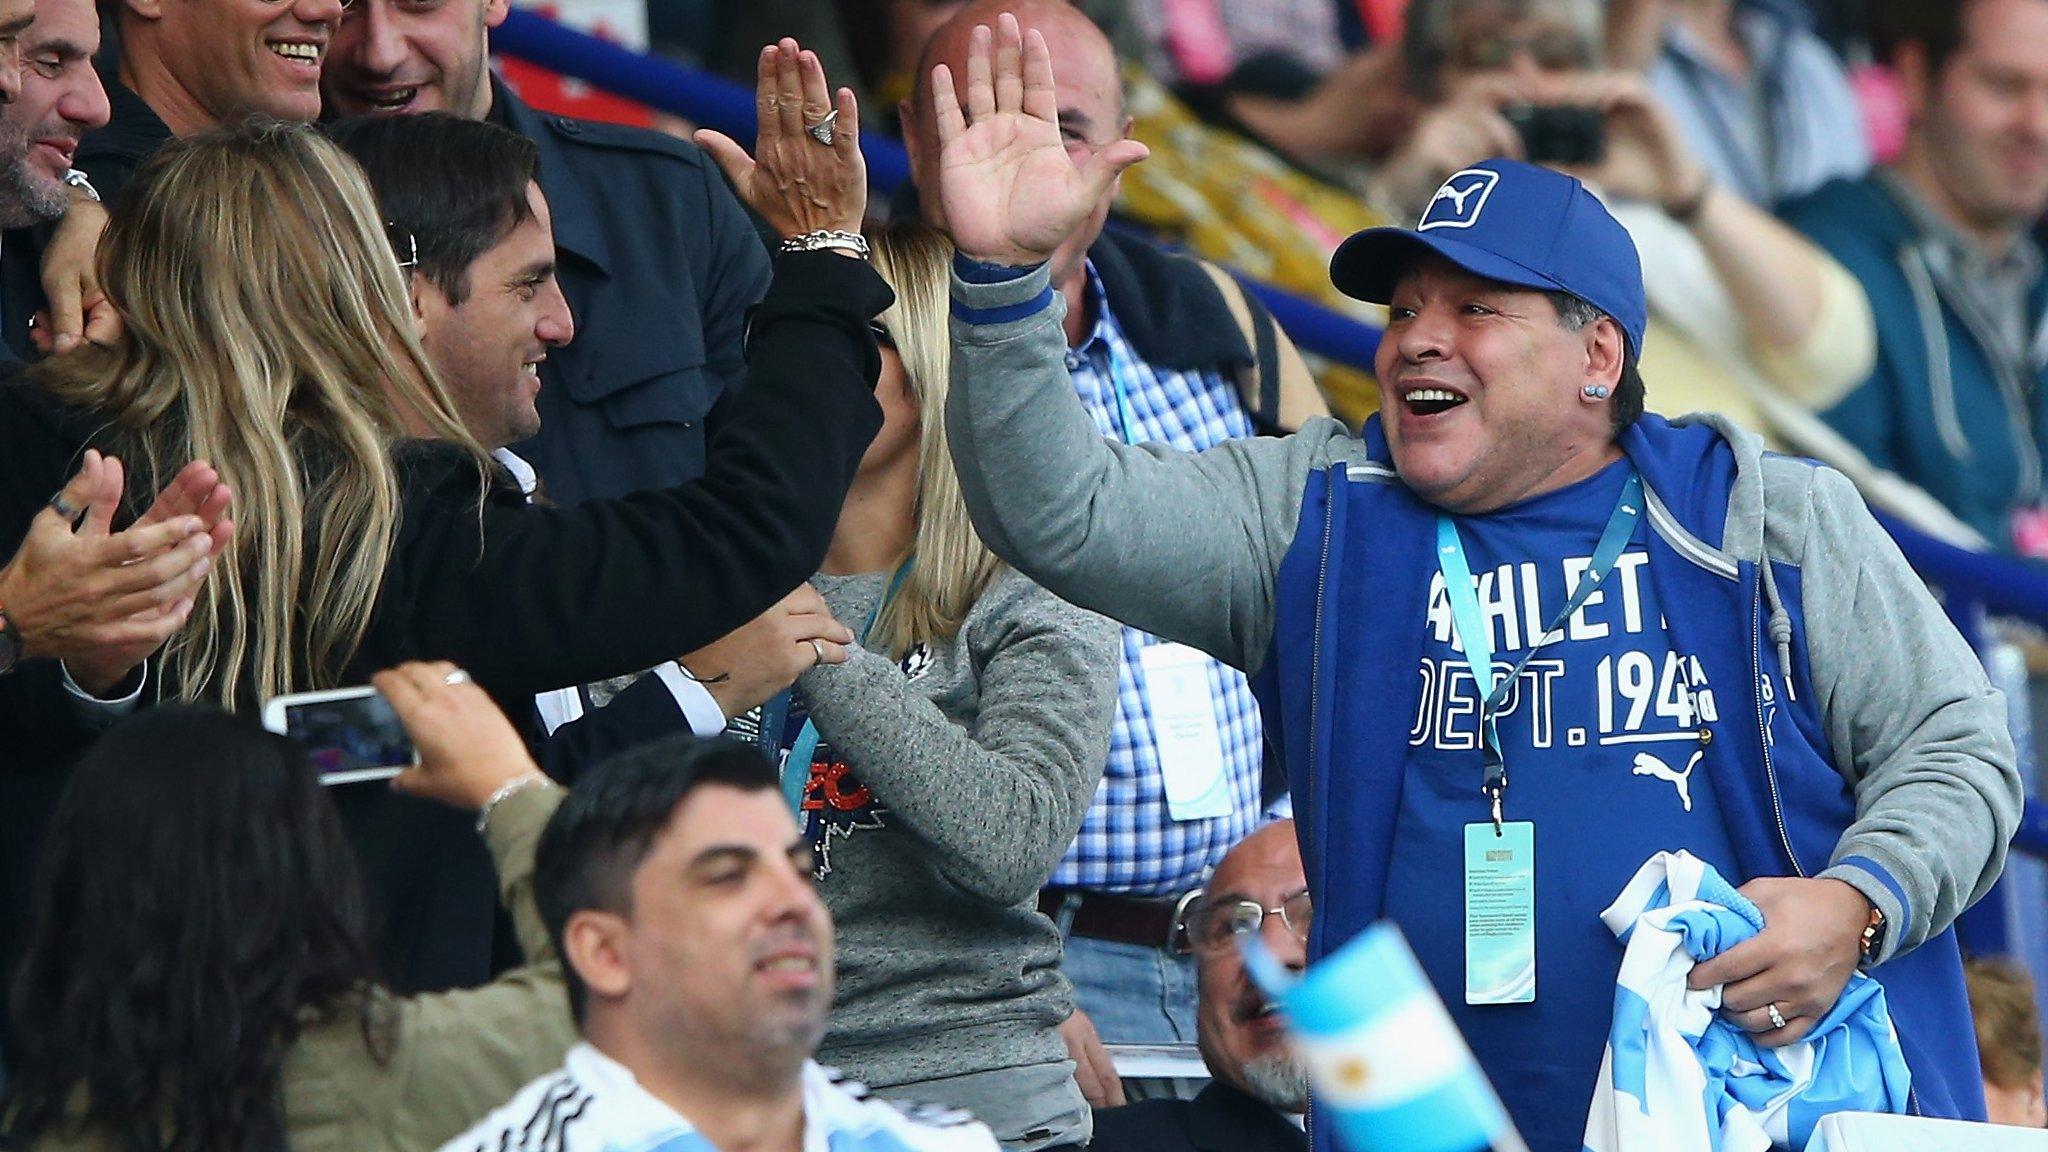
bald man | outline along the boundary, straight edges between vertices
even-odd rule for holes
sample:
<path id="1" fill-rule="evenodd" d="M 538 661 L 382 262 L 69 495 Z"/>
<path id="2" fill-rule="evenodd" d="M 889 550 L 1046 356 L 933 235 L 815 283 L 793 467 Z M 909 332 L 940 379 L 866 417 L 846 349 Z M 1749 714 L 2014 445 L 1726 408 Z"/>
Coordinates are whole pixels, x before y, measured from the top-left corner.
<path id="1" fill-rule="evenodd" d="M 1079 835 L 1040 899 L 1068 937 L 1064 967 L 1082 1008 L 1108 1043 L 1192 1043 L 1195 1039 L 1195 966 L 1174 942 L 1176 914 L 1228 848 L 1257 827 L 1279 787 L 1265 787 L 1263 729 L 1244 675 L 1194 650 L 1127 628 L 1122 637 L 1118 705 L 1105 777 Z M 1114 186 L 1052 258 L 1052 284 L 1066 299 L 1067 362 L 1074 385 L 1103 435 L 1200 451 L 1228 440 L 1291 428 L 1327 410 L 1298 355 L 1261 306 L 1214 269 L 1129 235 L 1104 232 Z M 969 34 L 1007 10 L 1046 38 L 1057 80 L 1059 122 L 1069 156 L 1078 166 L 1129 132 L 1117 61 L 1102 31 L 1064 0 L 977 0 L 955 15 L 926 46 L 915 93 L 901 107 L 921 216 L 944 228 L 936 192 L 937 145 L 929 92 L 931 70 L 941 62 L 963 77 Z"/>
<path id="2" fill-rule="evenodd" d="M 1241 953 L 1242 938 L 1257 934 L 1277 961 L 1299 972 L 1305 965 L 1312 905 L 1292 819 L 1266 825 L 1235 846 L 1217 866 L 1203 897 L 1188 917 L 1188 933 L 1196 954 L 1199 976 L 1198 1044 L 1212 1080 L 1194 1100 L 1156 1099 L 1098 1113 L 1091 1152 L 1307 1152 L 1308 1142 L 1303 1123 L 1308 1098 L 1307 1068 L 1289 1046 L 1280 1017 L 1246 972 Z"/>

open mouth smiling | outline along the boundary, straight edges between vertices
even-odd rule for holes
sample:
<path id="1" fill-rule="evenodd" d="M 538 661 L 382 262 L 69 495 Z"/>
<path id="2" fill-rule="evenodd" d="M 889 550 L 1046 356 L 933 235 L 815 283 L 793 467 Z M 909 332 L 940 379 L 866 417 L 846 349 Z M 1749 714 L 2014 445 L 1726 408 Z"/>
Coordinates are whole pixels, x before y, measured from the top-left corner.
<path id="1" fill-rule="evenodd" d="M 1419 416 L 1434 416 L 1447 412 L 1468 402 L 1468 397 L 1448 389 L 1433 387 L 1412 387 L 1404 390 L 1401 395 L 1404 406 L 1412 413 Z"/>

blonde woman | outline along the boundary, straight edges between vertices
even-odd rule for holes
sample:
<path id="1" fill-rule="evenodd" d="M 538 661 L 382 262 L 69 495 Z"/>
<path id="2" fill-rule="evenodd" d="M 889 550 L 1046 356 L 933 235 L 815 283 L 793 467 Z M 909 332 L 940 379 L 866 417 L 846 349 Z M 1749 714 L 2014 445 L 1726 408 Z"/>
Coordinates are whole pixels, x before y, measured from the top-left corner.
<path id="1" fill-rule="evenodd" d="M 245 710 L 278 693 L 366 682 L 370 671 L 416 657 L 454 660 L 518 717 L 537 692 L 637 671 L 709 643 L 772 606 L 815 568 L 833 529 L 839 500 L 881 418 L 870 391 L 878 359 L 867 324 L 890 295 L 864 261 L 833 250 L 779 256 L 772 288 L 753 314 L 749 386 L 735 396 L 697 483 L 564 509 L 531 507 L 464 429 L 417 341 L 405 285 L 359 168 L 309 127 L 269 122 L 173 141 L 136 172 L 100 245 L 101 281 L 126 330 L 118 342 L 44 363 L 21 385 L 0 388 L 0 553 L 11 546 L 87 445 L 119 454 L 148 493 L 189 459 L 208 459 L 235 493 L 236 535 L 155 670 L 140 672 L 145 650 L 67 669 L 79 686 L 102 697 L 140 691 Z M 343 800 L 374 887 L 394 894 L 393 932 L 442 932 L 467 956 L 488 958 L 489 864 L 456 819 L 369 788 Z M 865 206 L 865 172 L 852 134 L 823 146 L 770 118 L 762 130 L 760 167 L 728 156 L 750 205 L 786 237 L 857 228 Z M 762 97 L 800 105 L 830 100 L 815 59 L 787 42 L 763 53 Z M 400 987 L 432 986 L 483 972 L 386 935 L 386 961 L 432 965 L 420 980 L 391 972 Z M 460 913 L 482 916 L 481 933 L 431 898 L 467 875 Z M 470 863 L 459 869 L 434 855 L 463 849 Z"/>
<path id="2" fill-rule="evenodd" d="M 942 416 L 948 382 L 947 291 L 950 249 L 939 235 L 912 223 L 870 233 L 877 268 L 897 291 L 897 303 L 881 315 L 883 427 L 862 460 L 815 586 L 860 640 L 847 663 L 811 669 L 799 680 L 788 716 L 768 732 L 785 753 L 784 784 L 815 847 L 821 891 L 838 927 L 839 993 L 820 1057 L 889 1096 L 962 1107 L 984 1120 L 1011 1149 L 1085 1145 L 1091 1124 L 1057 1028 L 1074 1006 L 1058 968 L 1062 940 L 1033 899 L 1075 834 L 1096 787 L 1107 746 L 1114 687 L 1115 627 L 1064 603 L 996 560 L 970 526 L 951 463 Z"/>

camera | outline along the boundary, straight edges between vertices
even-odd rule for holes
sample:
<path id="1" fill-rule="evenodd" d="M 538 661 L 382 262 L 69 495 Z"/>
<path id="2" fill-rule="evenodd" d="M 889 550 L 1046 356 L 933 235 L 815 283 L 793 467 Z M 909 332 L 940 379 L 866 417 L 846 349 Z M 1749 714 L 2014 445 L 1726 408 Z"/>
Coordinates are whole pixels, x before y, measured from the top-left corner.
<path id="1" fill-rule="evenodd" d="M 1517 105 L 1503 109 L 1502 114 L 1517 131 L 1522 141 L 1526 159 L 1533 164 L 1561 164 L 1578 165 L 1598 163 L 1604 156 L 1604 115 L 1598 108 L 1577 106 L 1543 106 Z"/>

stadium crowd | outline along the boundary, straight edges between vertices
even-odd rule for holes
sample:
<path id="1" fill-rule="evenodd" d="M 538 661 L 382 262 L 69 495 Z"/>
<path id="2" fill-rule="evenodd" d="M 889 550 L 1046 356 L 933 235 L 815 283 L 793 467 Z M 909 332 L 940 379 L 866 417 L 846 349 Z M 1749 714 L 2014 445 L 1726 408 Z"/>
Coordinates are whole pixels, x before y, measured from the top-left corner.
<path id="1" fill-rule="evenodd" d="M 1340 1147 L 1309 1098 L 1312 1068 L 1242 955 L 1250 938 L 1297 973 L 1383 918 L 1398 924 L 1530 1148 L 1654 1149 L 1691 1124 L 1797 1149 L 1829 1109 L 2044 1126 L 2039 1015 L 2023 968 L 1961 952 L 1953 925 L 1999 878 L 2028 787 L 2000 692 L 1866 505 L 1964 546 L 2048 562 L 2048 266 L 2048 0 L 765 0 L 721 6 L 685 39 L 756 90 L 754 141 L 590 122 L 534 109 L 492 68 L 487 42 L 510 0 L 0 0 L 0 1056 L 0 1147 L 107 1149 L 1307 1150 Z M 1370 225 L 1317 251 L 1319 285 L 1385 321 L 1365 423 L 1231 272 L 1117 220 L 1151 150 L 1216 156 L 1222 135 Z M 1686 1033 L 1713 1083 L 1770 1074 L 1790 1087 L 1699 1114 L 1630 1058 L 1621 944 L 1601 913 L 1662 852 L 1702 863 L 1749 931 L 1699 948 L 1670 996 L 1718 1031 Z M 307 745 L 258 721 L 303 694 L 373 684 L 417 752 L 389 781 L 326 783 Z M 1191 1098 L 1126 1096 L 1109 1045 L 1194 1045 L 1211 1081 Z M 861 139 L 900 133 L 913 179 L 892 201 L 872 200 Z M 1883 1059 L 1863 1060 L 1865 987 L 1876 987 Z M 1140 143 L 1162 99 L 1190 110 L 1180 129 Z"/>

